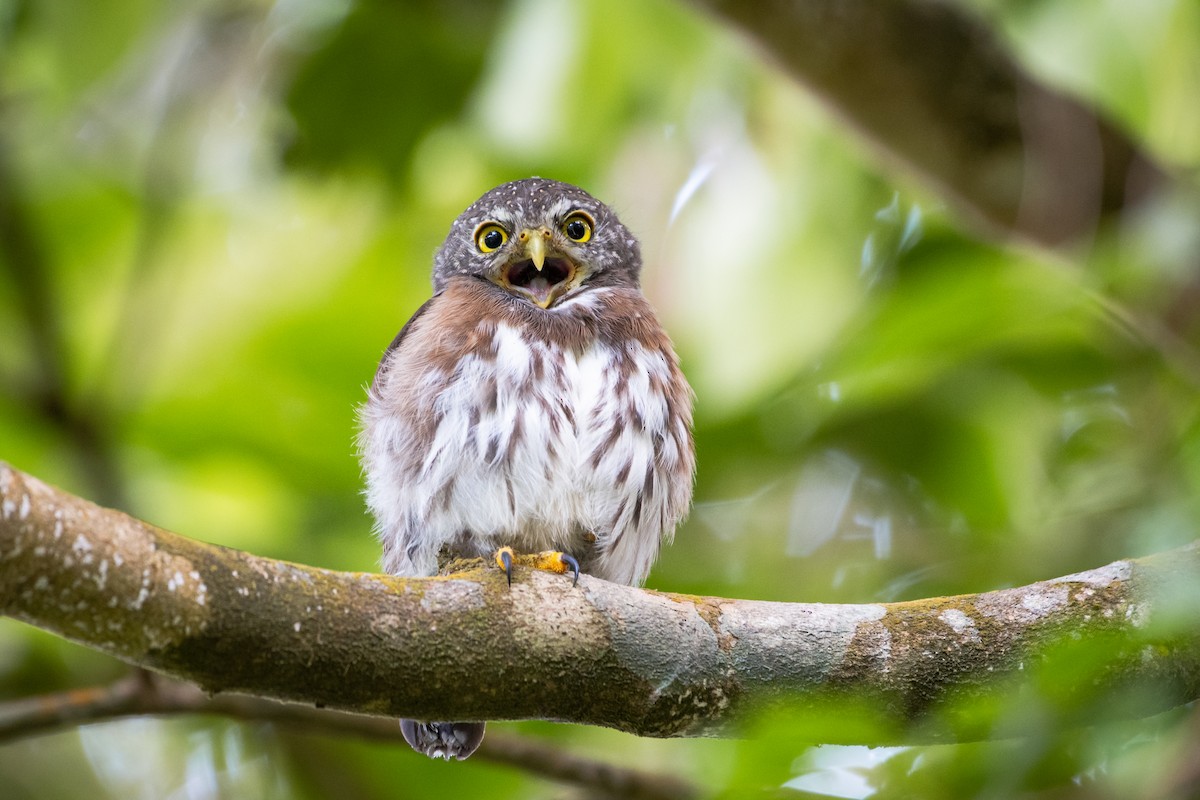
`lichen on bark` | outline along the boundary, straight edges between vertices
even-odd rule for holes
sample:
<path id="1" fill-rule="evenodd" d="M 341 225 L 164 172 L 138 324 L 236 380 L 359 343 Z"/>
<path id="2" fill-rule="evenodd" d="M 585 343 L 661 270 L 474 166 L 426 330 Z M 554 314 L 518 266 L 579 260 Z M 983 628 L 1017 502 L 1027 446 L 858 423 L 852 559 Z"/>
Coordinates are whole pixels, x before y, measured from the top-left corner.
<path id="1" fill-rule="evenodd" d="M 1107 686 L 1154 685 L 1155 691 L 1135 713 L 1150 713 L 1200 696 L 1200 648 L 1196 604 L 1179 601 L 1200 568 L 1198 545 L 1014 589 L 888 604 L 836 605 L 767 602 L 653 592 L 581 576 L 577 587 L 562 576 L 519 568 L 510 587 L 494 565 L 464 561 L 452 574 L 420 579 L 340 572 L 278 561 L 187 539 L 67 494 L 0 463 L 0 611 L 120 658 L 194 683 L 211 692 L 237 692 L 377 715 L 464 719 L 549 719 L 601 725 L 649 736 L 723 735 L 756 711 L 802 715 L 821 708 L 857 725 L 826 740 L 867 743 L 974 738 L 990 735 L 1008 699 L 1055 687 L 1049 702 L 1068 705 Z"/>

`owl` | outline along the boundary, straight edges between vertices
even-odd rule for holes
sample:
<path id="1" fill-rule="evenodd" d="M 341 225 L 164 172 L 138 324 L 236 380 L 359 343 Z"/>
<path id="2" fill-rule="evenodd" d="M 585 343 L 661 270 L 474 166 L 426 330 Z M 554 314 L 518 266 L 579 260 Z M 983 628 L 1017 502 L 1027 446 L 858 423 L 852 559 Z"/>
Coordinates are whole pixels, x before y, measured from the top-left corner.
<path id="1" fill-rule="evenodd" d="M 359 449 L 366 479 L 366 496 L 382 545 L 384 570 L 399 576 L 432 576 L 446 559 L 481 557 L 494 560 L 512 577 L 512 553 L 541 553 L 538 563 L 559 572 L 585 573 L 623 584 L 639 585 L 690 506 L 695 462 L 692 423 L 692 394 L 669 338 L 640 289 L 641 256 L 638 242 L 609 207 L 574 185 L 532 177 L 502 185 L 484 194 L 456 219 L 433 261 L 433 295 L 406 323 L 385 351 L 360 412 Z M 483 722 L 403 722 L 404 736 L 414 749 L 434 757 L 465 759 L 483 739 Z"/>

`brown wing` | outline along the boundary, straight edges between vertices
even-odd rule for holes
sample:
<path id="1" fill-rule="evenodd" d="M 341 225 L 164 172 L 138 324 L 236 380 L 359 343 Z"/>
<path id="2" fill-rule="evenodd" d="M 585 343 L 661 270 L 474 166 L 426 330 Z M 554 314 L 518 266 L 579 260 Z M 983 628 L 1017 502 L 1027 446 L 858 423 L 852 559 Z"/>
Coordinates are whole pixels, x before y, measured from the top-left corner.
<path id="1" fill-rule="evenodd" d="M 381 379 L 386 375 L 390 354 L 400 345 L 412 328 L 415 322 L 427 312 L 433 302 L 439 297 L 440 293 L 433 296 L 422 305 L 417 310 L 403 326 L 388 346 L 382 356 L 373 379 L 370 390 L 372 394 L 377 392 Z"/>

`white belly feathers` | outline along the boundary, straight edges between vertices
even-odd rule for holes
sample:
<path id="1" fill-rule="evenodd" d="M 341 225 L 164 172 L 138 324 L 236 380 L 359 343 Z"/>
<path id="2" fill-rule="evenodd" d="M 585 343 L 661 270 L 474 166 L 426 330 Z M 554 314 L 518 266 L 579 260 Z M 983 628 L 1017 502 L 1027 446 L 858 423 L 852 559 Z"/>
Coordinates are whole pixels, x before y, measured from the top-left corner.
<path id="1" fill-rule="evenodd" d="M 364 456 L 387 469 L 377 470 L 368 487 L 368 502 L 378 518 L 385 545 L 385 568 L 396 574 L 434 574 L 440 548 L 468 541 L 479 556 L 507 543 L 520 552 L 587 547 L 584 535 L 595 535 L 596 558 L 590 571 L 609 580 L 638 584 L 650 569 L 663 536 L 670 533 L 684 512 L 668 488 L 668 479 L 685 457 L 677 444 L 687 436 L 670 436 L 666 397 L 652 387 L 669 385 L 671 373 L 666 355 L 633 342 L 619 351 L 598 341 L 578 353 L 553 343 L 527 341 L 519 330 L 502 323 L 495 325 L 494 349 L 464 355 L 450 373 L 436 365 L 410 375 L 418 380 L 406 390 L 433 400 L 415 403 L 436 421 L 432 436 L 422 436 L 399 415 L 373 398 L 364 411 Z"/>

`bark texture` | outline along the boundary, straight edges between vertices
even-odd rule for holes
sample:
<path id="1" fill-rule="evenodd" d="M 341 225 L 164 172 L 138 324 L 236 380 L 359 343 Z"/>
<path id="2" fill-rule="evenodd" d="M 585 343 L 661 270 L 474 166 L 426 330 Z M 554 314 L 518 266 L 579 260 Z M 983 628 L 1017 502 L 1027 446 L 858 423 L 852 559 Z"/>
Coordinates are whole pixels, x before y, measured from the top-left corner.
<path id="1" fill-rule="evenodd" d="M 477 563 L 451 576 L 417 579 L 329 571 L 265 558 L 188 539 L 82 500 L 0 463 L 0 612 L 132 662 L 196 684 L 210 692 L 236 692 L 391 717 L 471 719 L 548 719 L 606 726 L 653 737 L 723 734 L 744 711 L 769 709 L 791 714 L 834 706 L 869 723 L 870 734 L 838 733 L 833 740 L 864 742 L 966 739 L 994 736 L 993 722 L 1016 691 L 1041 691 L 1057 679 L 1056 700 L 1135 687 L 1152 687 L 1133 708 L 1116 704 L 1115 715 L 1147 715 L 1200 696 L 1200 611 L 1179 593 L 1195 584 L 1200 558 L 1198 545 L 1013 589 L 892 604 L 840 605 L 764 602 L 658 593 L 581 576 L 577 588 L 561 576 L 520 569 L 510 589 L 498 569 Z M 1080 643 L 1092 646 L 1086 673 L 1076 664 Z"/>

